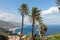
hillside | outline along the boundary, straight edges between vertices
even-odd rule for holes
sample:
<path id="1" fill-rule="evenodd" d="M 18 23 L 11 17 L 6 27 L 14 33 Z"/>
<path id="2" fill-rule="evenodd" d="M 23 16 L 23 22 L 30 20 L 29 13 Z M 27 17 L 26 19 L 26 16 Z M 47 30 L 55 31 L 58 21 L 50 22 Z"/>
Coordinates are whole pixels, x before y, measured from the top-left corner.
<path id="1" fill-rule="evenodd" d="M 0 20 L 0 31 L 6 31 L 10 29 L 8 28 L 12 28 L 21 27 L 21 23 L 19 23 L 7 21 Z"/>
<path id="2" fill-rule="evenodd" d="M 12 22 L 8 21 L 4 21 L 0 20 L 0 27 L 5 28 L 10 28 L 21 27 L 21 23 Z"/>
<path id="3" fill-rule="evenodd" d="M 60 33 L 55 33 L 57 34 L 51 34 L 53 35 L 45 36 L 50 40 L 60 40 Z"/>

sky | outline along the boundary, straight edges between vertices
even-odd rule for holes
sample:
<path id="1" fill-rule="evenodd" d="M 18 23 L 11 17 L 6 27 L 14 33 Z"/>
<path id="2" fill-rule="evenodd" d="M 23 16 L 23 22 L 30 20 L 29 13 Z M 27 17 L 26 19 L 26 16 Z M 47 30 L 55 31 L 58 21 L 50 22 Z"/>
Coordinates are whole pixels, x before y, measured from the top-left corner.
<path id="1" fill-rule="evenodd" d="M 24 3 L 28 5 L 29 10 L 31 11 L 32 7 L 37 7 L 42 10 L 40 11 L 42 12 L 41 15 L 43 19 L 43 22 L 48 25 L 60 25 L 60 13 L 57 6 L 56 5 L 56 1 L 54 0 L 0 0 L 0 20 L 9 21 L 21 23 L 21 19 L 22 19 L 20 14 L 18 13 L 18 9 L 20 6 L 20 5 Z M 24 24 L 29 25 L 30 25 L 30 24 L 29 20 L 27 16 L 25 16 Z M 27 21 L 27 22 L 26 23 L 26 21 Z"/>

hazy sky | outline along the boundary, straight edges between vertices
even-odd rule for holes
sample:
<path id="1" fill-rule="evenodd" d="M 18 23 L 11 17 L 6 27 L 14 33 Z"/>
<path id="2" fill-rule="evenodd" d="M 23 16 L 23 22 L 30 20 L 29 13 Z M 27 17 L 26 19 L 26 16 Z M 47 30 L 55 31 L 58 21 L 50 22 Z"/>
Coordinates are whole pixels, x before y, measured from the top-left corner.
<path id="1" fill-rule="evenodd" d="M 32 7 L 36 6 L 37 7 L 42 10 L 42 13 L 41 14 L 43 18 L 43 20 L 46 24 L 53 25 L 59 25 L 60 23 L 60 15 L 57 5 L 56 7 L 56 3 L 55 0 L 0 0 L 0 20 L 11 21 L 16 22 L 20 22 L 21 24 L 21 16 L 18 12 L 18 10 L 17 10 L 22 3 L 26 3 L 31 11 Z M 25 22 L 24 20 L 25 24 L 30 24 L 28 18 L 29 17 L 25 17 Z M 27 22 L 26 23 L 26 21 L 27 21 Z"/>

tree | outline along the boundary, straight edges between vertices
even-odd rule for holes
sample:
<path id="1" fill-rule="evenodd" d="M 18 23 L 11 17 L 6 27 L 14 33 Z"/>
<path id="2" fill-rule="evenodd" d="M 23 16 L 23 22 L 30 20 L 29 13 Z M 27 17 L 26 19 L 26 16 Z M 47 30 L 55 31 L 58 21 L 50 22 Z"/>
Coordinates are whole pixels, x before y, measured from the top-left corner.
<path id="1" fill-rule="evenodd" d="M 58 6 L 60 6 L 60 0 L 56 0 L 57 7 Z"/>
<path id="2" fill-rule="evenodd" d="M 0 35 L 0 40 L 8 40 L 8 37 L 4 36 L 5 35 Z"/>
<path id="3" fill-rule="evenodd" d="M 58 5 L 59 7 L 58 8 L 60 11 L 60 0 L 56 0 L 57 7 Z"/>
<path id="4" fill-rule="evenodd" d="M 42 40 L 43 36 L 47 30 L 47 28 L 45 24 L 44 23 L 40 23 L 38 28 L 39 36 L 40 34 L 40 39 Z"/>
<path id="5" fill-rule="evenodd" d="M 19 7 L 21 8 L 18 8 L 19 13 L 22 15 L 22 23 L 21 34 L 23 33 L 23 29 L 24 23 L 24 16 L 27 15 L 28 15 L 28 8 L 27 4 L 24 4 L 24 3 Z M 22 38 L 22 35 L 21 36 Z"/>
<path id="6" fill-rule="evenodd" d="M 39 9 L 37 7 L 33 7 L 31 12 L 30 19 L 31 23 L 32 21 L 32 40 L 34 40 L 34 28 L 35 22 L 37 22 L 41 20 L 41 15 L 40 17 L 41 10 L 37 10 Z"/>

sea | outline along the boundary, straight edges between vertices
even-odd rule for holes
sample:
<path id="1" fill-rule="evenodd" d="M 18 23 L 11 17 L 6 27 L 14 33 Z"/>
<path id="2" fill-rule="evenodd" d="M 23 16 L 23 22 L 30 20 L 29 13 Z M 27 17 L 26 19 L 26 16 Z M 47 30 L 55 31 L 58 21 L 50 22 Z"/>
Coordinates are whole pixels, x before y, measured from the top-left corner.
<path id="1" fill-rule="evenodd" d="M 56 34 L 56 33 L 60 33 L 60 25 L 47 25 L 46 28 L 47 26 L 47 30 L 45 34 L 45 35 Z M 26 25 L 28 26 L 24 26 L 23 30 L 23 34 L 26 34 L 24 35 L 31 33 L 32 26 L 30 25 Z M 37 34 L 38 34 L 38 30 L 37 32 L 38 26 L 36 24 L 34 27 L 34 33 Z M 16 33 L 21 32 L 21 28 L 17 28 L 17 30 L 16 28 L 14 32 Z"/>

